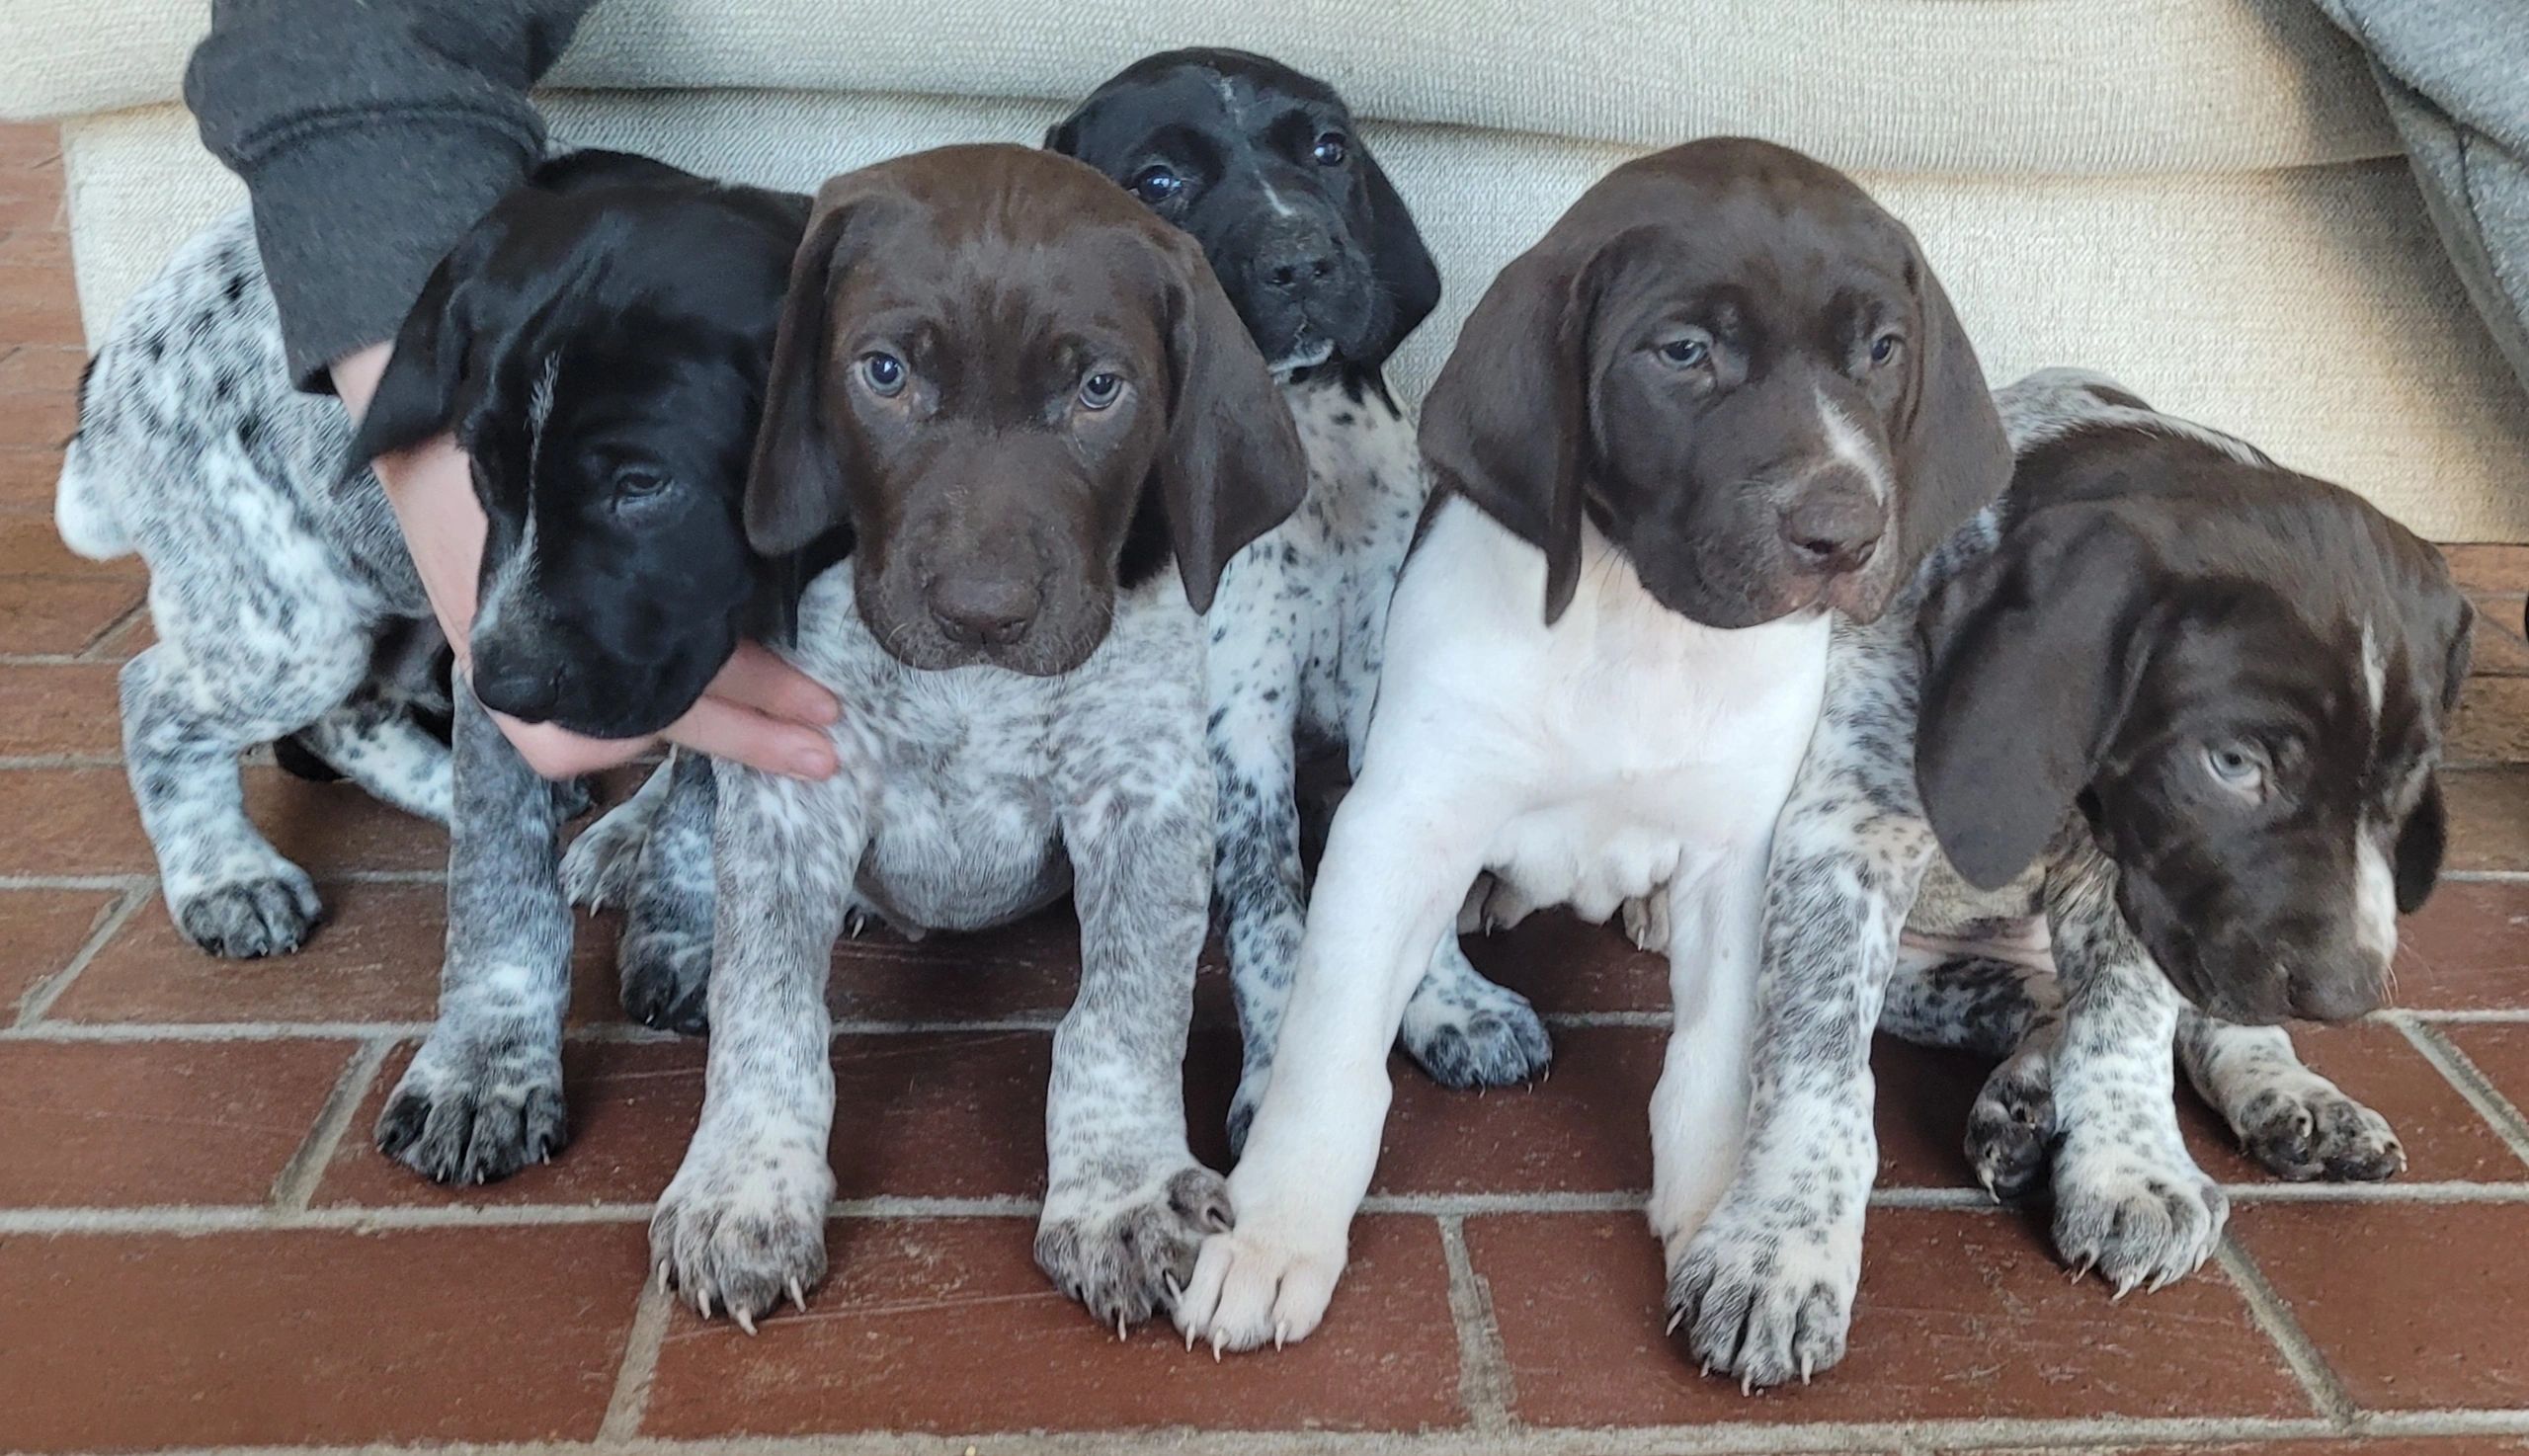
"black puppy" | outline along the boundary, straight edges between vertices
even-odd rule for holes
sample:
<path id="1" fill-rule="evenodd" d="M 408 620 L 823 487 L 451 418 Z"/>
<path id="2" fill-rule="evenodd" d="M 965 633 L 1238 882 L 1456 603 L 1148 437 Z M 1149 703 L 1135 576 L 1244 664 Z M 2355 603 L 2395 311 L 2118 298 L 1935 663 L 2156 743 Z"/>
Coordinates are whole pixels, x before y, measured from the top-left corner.
<path id="1" fill-rule="evenodd" d="M 1301 748 L 1339 748 L 1356 758 L 1378 683 L 1389 599 L 1428 491 L 1409 421 L 1385 386 L 1383 364 L 1439 300 L 1439 274 L 1408 210 L 1333 87 L 1259 54 L 1197 47 L 1146 56 L 1104 83 L 1046 136 L 1047 145 L 1095 166 L 1196 240 L 1263 355 L 1273 364 L 1310 459 L 1309 496 L 1299 511 L 1230 567 L 1210 613 L 1211 735 L 1220 808 L 1217 889 L 1245 1044 L 1246 1072 L 1230 1119 L 1237 1140 L 1260 1095 L 1295 963 L 1306 899 L 1294 771 Z M 1441 1083 L 1460 1087 L 1515 1084 L 1544 1071 L 1550 1053 L 1543 1025 L 1522 998 L 1485 982 L 1445 936 L 1402 1023 L 1401 1042 Z"/>

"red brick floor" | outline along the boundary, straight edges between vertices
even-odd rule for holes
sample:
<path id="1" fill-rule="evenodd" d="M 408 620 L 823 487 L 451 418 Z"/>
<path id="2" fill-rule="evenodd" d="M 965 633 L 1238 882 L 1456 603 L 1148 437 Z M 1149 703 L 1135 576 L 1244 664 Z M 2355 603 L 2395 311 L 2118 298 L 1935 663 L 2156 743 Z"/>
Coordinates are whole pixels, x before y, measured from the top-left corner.
<path id="1" fill-rule="evenodd" d="M 2098 1282 L 2068 1283 L 2031 1216 L 1993 1209 L 1967 1183 L 1957 1146 L 1983 1067 L 1955 1054 L 1882 1047 L 1882 1175 L 1849 1359 L 1810 1387 L 1752 1397 L 1698 1374 L 1661 1335 L 1657 1254 L 1636 1211 L 1649 1169 L 1642 1117 L 1659 1060 L 1660 970 L 1609 933 L 1543 919 L 1473 947 L 1485 968 L 1529 992 L 1556 1024 L 1558 1072 L 1531 1092 L 1452 1095 L 1406 1072 L 1355 1264 L 1323 1335 L 1284 1355 L 1214 1362 L 1150 1330 L 1120 1343 L 1050 1290 L 1029 1260 L 1049 1029 L 1069 996 L 1075 930 L 1060 914 L 993 936 L 847 947 L 835 977 L 840 1184 L 829 1284 L 752 1340 L 645 1289 L 643 1223 L 698 1107 L 700 1047 L 626 1027 L 612 1009 L 611 925 L 584 922 L 568 1069 L 576 1141 L 557 1161 L 491 1189 L 425 1186 L 374 1154 L 365 1132 L 429 1016 L 439 953 L 441 837 L 344 790 L 250 772 L 258 821 L 320 878 L 335 917 L 303 954 L 265 963 L 212 963 L 174 936 L 121 776 L 113 712 L 115 665 L 148 639 L 136 571 L 70 558 L 49 532 L 50 485 L 80 362 L 48 133 L 0 127 L 0 1451 L 523 1443 L 528 1449 L 1547 1453 L 2019 1450 L 2416 1456 L 2529 1453 L 2529 647 L 2519 630 L 2529 549 L 2462 547 L 2453 560 L 2487 609 L 2450 784 L 2460 877 L 2407 929 L 2398 1013 L 2305 1040 L 2312 1060 L 2398 1122 L 2412 1165 L 2379 1189 L 2276 1186 L 2197 1108 L 2189 1136 L 2239 1205 L 2222 1260 L 2167 1291 L 2113 1305 Z M 1187 1076 L 1197 1150 L 1219 1162 L 1234 1048 L 1222 986 L 1206 977 Z"/>

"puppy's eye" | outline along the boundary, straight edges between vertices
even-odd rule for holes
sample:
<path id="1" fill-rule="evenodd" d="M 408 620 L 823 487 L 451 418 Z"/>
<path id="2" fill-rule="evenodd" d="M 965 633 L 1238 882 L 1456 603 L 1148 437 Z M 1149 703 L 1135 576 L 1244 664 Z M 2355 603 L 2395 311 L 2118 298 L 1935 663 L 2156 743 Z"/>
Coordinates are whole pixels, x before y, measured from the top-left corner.
<path id="1" fill-rule="evenodd" d="M 618 472 L 613 481 L 613 493 L 620 499 L 639 499 L 658 495 L 669 486 L 669 478 L 660 472 L 634 467 Z"/>
<path id="2" fill-rule="evenodd" d="M 1179 197 L 1184 186 L 1184 180 L 1165 166 L 1153 165 L 1138 173 L 1126 186 L 1147 204 L 1155 206 Z"/>
<path id="3" fill-rule="evenodd" d="M 1893 361 L 1902 350 L 1904 342 L 1902 336 L 1896 332 L 1890 331 L 1880 335 L 1872 341 L 1869 350 L 1869 361 L 1875 366 L 1884 366 Z"/>
<path id="4" fill-rule="evenodd" d="M 2244 796 L 2261 797 L 2265 789 L 2266 762 L 2263 753 L 2245 741 L 2210 745 L 2205 748 L 2203 760 L 2206 769 L 2223 788 Z"/>
<path id="5" fill-rule="evenodd" d="M 1110 371 L 1099 371 L 1088 375 L 1081 384 L 1078 396 L 1082 407 L 1092 411 L 1102 411 L 1113 405 L 1120 396 L 1123 386 L 1120 376 Z"/>
<path id="6" fill-rule="evenodd" d="M 901 359 L 883 352 L 872 352 L 862 356 L 858 363 L 859 372 L 870 390 L 881 397 L 892 397 L 902 392 L 909 373 Z"/>
<path id="7" fill-rule="evenodd" d="M 1657 353 L 1664 362 L 1678 368 L 1693 368 L 1701 366 L 1710 361 L 1710 344 L 1704 338 L 1691 336 L 1671 341 L 1658 347 Z"/>
<path id="8" fill-rule="evenodd" d="M 1348 156 L 1348 145 L 1344 133 L 1330 130 L 1317 138 L 1312 151 L 1313 158 L 1321 166 L 1332 167 L 1341 165 Z"/>

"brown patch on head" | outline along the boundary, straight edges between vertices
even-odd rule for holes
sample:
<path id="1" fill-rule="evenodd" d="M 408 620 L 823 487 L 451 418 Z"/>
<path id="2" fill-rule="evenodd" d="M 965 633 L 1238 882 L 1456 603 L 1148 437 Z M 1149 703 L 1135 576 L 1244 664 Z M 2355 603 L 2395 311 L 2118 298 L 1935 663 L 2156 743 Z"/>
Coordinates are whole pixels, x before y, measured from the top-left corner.
<path id="1" fill-rule="evenodd" d="M 889 651 L 918 668 L 986 662 L 1038 674 L 1068 672 L 1102 641 L 1116 599 L 1175 559 L 1193 607 L 1203 609 L 1228 559 L 1297 506 L 1306 464 L 1278 392 L 1196 247 L 1092 169 L 1058 156 L 1014 146 L 961 146 L 921 153 L 832 179 L 822 189 L 793 275 L 745 514 L 759 549 L 785 549 L 841 527 L 853 532 L 857 598 L 864 620 Z"/>

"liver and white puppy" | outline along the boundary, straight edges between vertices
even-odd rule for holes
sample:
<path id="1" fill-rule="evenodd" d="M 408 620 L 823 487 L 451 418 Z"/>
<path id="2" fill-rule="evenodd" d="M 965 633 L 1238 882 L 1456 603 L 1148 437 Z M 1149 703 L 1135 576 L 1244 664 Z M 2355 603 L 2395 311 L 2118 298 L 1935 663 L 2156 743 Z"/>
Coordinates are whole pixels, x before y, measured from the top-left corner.
<path id="1" fill-rule="evenodd" d="M 1831 609 L 1874 617 L 1917 555 L 2000 488 L 2008 455 L 1972 351 L 1909 232 L 1835 170 L 1770 143 L 1721 138 L 1678 147 L 1617 168 L 1493 283 L 1427 401 L 1422 443 L 1441 491 L 1391 608 L 1386 672 L 1357 783 L 1336 816 L 1310 914 L 1288 1021 L 1244 1159 L 1230 1182 L 1237 1227 L 1208 1241 L 1178 1314 L 1183 1330 L 1226 1349 L 1302 1337 L 1317 1327 L 1345 1262 L 1349 1220 L 1370 1180 L 1390 1092 L 1384 1054 L 1430 950 L 1484 871 L 1528 905 L 1568 904 L 1598 920 L 1654 889 L 1670 898 L 1676 1026 L 1653 1109 L 1655 1228 L 1678 1250 L 1726 1183 L 1738 1152 L 1767 846 L 1821 702 Z"/>
<path id="2" fill-rule="evenodd" d="M 2227 1204 L 2182 1146 L 2171 1102 L 2173 1034 L 2200 1088 L 2268 1161 L 2298 1171 L 2381 1176 L 2398 1157 L 2383 1123 L 2295 1062 L 2280 1030 L 2227 1023 L 2357 1016 L 2384 997 L 2401 910 L 2418 906 L 2438 871 L 2443 822 L 2433 769 L 2467 668 L 2472 612 L 2433 549 L 2345 490 L 2286 470 L 2243 443 L 2160 413 L 2095 375 L 2052 369 L 1999 396 L 2020 456 L 2011 492 L 1933 557 L 1895 610 L 1837 635 L 1824 719 L 1776 838 L 1748 1156 L 1738 1180 L 1672 1274 L 1670 1305 L 1698 1358 L 1754 1386 L 1807 1375 L 1842 1356 L 1874 1159 L 1868 1042 L 1887 987 L 1894 1029 L 2013 1052 L 1980 1100 L 1970 1151 L 1991 1182 L 2024 1186 L 2051 1156 L 2058 1252 L 2126 1290 L 2182 1277 L 2212 1252 Z"/>
<path id="3" fill-rule="evenodd" d="M 1381 365 L 1439 299 L 1439 277 L 1411 216 L 1333 88 L 1274 61 L 1239 50 L 1186 49 L 1148 56 L 1107 81 L 1048 134 L 1047 146 L 1091 163 L 1199 241 L 1226 292 L 1275 372 L 1309 457 L 1309 492 L 1299 511 L 1231 563 L 1209 614 L 1210 743 L 1221 795 L 1216 886 L 1244 1043 L 1245 1071 L 1231 1113 L 1233 1143 L 1242 1139 L 1263 1088 L 1296 962 L 1306 907 L 1295 772 L 1302 748 L 1337 746 L 1357 764 L 1377 687 L 1388 607 L 1428 489 L 1410 421 L 1384 383 Z M 1523 998 L 1482 979 L 1447 933 L 1404 1011 L 1401 1043 L 1439 1082 L 1456 1087 L 1509 1085 L 1542 1074 L 1549 1056 L 1545 1027 Z"/>
<path id="4" fill-rule="evenodd" d="M 832 943 L 855 912 L 912 930 L 984 929 L 1073 894 L 1083 930 L 1080 996 L 1055 1033 L 1047 1114 L 1049 1181 L 1035 1251 L 1050 1278 L 1108 1324 L 1146 1319 L 1190 1271 L 1199 1239 L 1229 1219 L 1225 1187 L 1187 1153 L 1181 1073 L 1211 880 L 1214 788 L 1204 742 L 1203 608 L 1228 561 L 1298 504 L 1306 463 L 1266 368 L 1194 243 L 1086 165 L 1038 150 L 976 145 L 917 154 L 835 179 L 823 188 L 794 271 L 745 507 L 750 539 L 775 554 L 847 528 L 851 554 L 804 594 L 793 659 L 850 704 L 835 730 L 843 771 L 814 784 L 718 764 L 706 1092 L 699 1128 L 650 1226 L 655 1260 L 697 1306 L 746 1323 L 822 1277 L 834 1096 L 824 988 Z"/>
<path id="5" fill-rule="evenodd" d="M 213 954 L 254 956 L 295 949 L 321 912 L 313 885 L 244 816 L 236 759 L 249 746 L 289 736 L 309 755 L 392 804 L 450 824 L 449 933 L 439 1023 L 391 1096 L 376 1131 L 381 1149 L 440 1181 L 486 1181 L 548 1155 L 565 1140 L 559 1053 L 571 925 L 555 876 L 557 795 L 508 747 L 483 705 L 608 737 L 649 733 L 686 712 L 737 641 L 779 605 L 775 572 L 747 549 L 737 510 L 786 267 L 806 218 L 806 198 L 716 185 L 639 157 L 588 151 L 548 162 L 465 237 L 427 283 L 357 439 L 337 402 L 292 390 L 245 212 L 197 237 L 124 310 L 91 367 L 56 505 L 64 539 L 91 556 L 137 550 L 149 563 L 156 641 L 121 674 L 126 766 L 177 925 Z M 449 429 L 466 445 L 489 526 L 472 642 L 475 690 L 456 689 L 451 750 L 412 718 L 441 639 L 380 486 L 361 462 Z"/>

